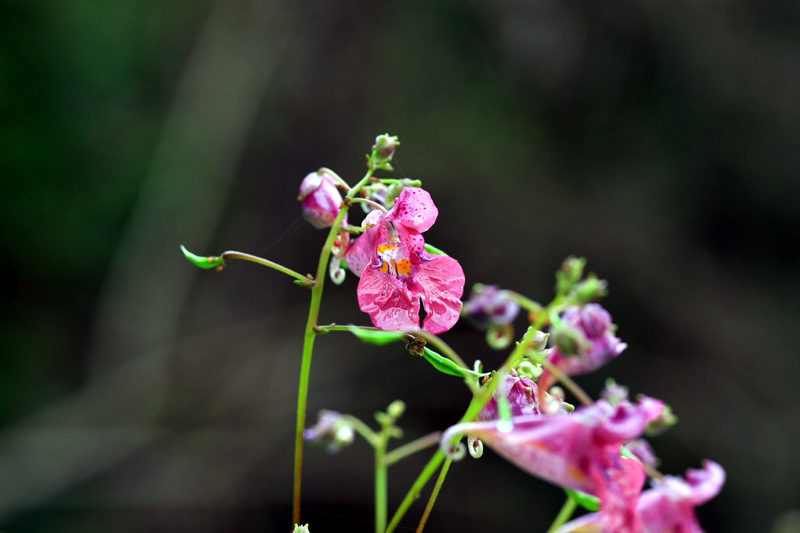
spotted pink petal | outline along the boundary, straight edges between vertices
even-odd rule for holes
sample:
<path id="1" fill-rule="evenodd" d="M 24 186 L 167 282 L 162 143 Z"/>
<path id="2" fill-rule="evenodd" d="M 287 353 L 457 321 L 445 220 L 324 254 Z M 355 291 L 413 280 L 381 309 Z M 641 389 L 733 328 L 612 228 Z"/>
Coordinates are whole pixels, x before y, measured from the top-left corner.
<path id="1" fill-rule="evenodd" d="M 383 330 L 395 331 L 409 329 L 419 329 L 419 311 L 420 305 L 418 295 L 409 291 L 404 282 L 375 268 L 368 266 L 363 271 L 357 290 L 360 309 L 371 317 L 373 325 Z"/>
<path id="2" fill-rule="evenodd" d="M 452 328 L 459 319 L 462 306 L 461 298 L 465 283 L 465 276 L 459 262 L 447 256 L 439 256 L 432 260 L 415 265 L 412 269 L 412 275 L 416 286 L 420 287 L 424 308 L 427 314 L 423 323 L 423 329 L 433 334 L 440 334 Z"/>
<path id="3" fill-rule="evenodd" d="M 609 458 L 611 464 L 604 465 L 596 463 L 590 463 L 590 475 L 594 481 L 596 488 L 596 494 L 601 501 L 601 521 L 604 531 L 619 533 L 639 533 L 641 529 L 641 520 L 636 509 L 637 503 L 645 481 L 645 473 L 642 467 L 636 460 L 625 458 L 619 456 L 619 446 L 611 448 Z"/>
<path id="4" fill-rule="evenodd" d="M 403 190 L 386 218 L 387 221 L 396 221 L 407 228 L 415 230 L 421 233 L 427 231 L 433 225 L 437 218 L 438 214 L 438 210 L 433 202 L 429 193 L 423 189 L 415 187 L 411 187 Z"/>

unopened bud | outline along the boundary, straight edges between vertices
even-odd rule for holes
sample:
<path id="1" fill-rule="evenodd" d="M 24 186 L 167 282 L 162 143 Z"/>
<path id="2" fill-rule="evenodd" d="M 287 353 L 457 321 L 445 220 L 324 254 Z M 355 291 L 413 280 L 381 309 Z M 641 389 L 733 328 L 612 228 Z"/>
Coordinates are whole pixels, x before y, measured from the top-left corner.
<path id="1" fill-rule="evenodd" d="M 308 524 L 302 525 L 302 526 L 295 524 L 294 528 L 292 533 L 310 533 Z"/>
<path id="2" fill-rule="evenodd" d="M 554 329 L 551 336 L 551 341 L 561 354 L 569 356 L 579 354 L 583 352 L 587 343 L 585 336 L 579 330 L 565 325 L 562 325 Z"/>
<path id="3" fill-rule="evenodd" d="M 536 380 L 543 372 L 541 365 L 536 365 L 528 361 L 524 361 L 518 365 L 516 370 L 519 375 L 527 377 L 532 380 Z"/>
<path id="4" fill-rule="evenodd" d="M 530 356 L 535 356 L 546 348 L 547 342 L 550 336 L 551 335 L 540 330 L 534 334 L 532 339 L 526 344 L 525 349 L 525 353 Z M 530 328 L 528 331 L 530 332 Z"/>
<path id="5" fill-rule="evenodd" d="M 606 296 L 608 292 L 607 287 L 607 282 L 604 280 L 598 279 L 593 273 L 583 281 L 577 284 L 573 289 L 571 293 L 572 298 L 578 303 L 585 303 L 594 302 L 599 300 Z"/>
<path id="6" fill-rule="evenodd" d="M 556 288 L 558 292 L 562 293 L 566 292 L 581 279 L 586 262 L 586 258 L 578 258 L 574 256 L 570 256 L 565 259 L 560 270 L 556 272 L 556 277 L 557 281 Z"/>
<path id="7" fill-rule="evenodd" d="M 375 143 L 372 147 L 372 153 L 369 157 L 370 163 L 372 167 L 377 168 L 392 169 L 389 164 L 393 157 L 396 147 L 400 144 L 398 140 L 397 136 L 391 136 L 387 134 L 377 136 Z"/>
<path id="8" fill-rule="evenodd" d="M 312 224 L 315 228 L 320 229 L 327 227 L 331 227 L 339 214 L 343 199 L 337 188 L 335 179 L 328 173 L 313 172 L 307 175 L 301 183 L 298 199 L 302 201 L 303 214 L 307 221 Z"/>
<path id="9" fill-rule="evenodd" d="M 405 410 L 405 405 L 403 401 L 399 400 L 395 400 L 388 406 L 387 410 L 387 414 L 396 420 L 400 418 L 403 414 Z"/>
<path id="10" fill-rule="evenodd" d="M 468 440 L 467 447 L 469 453 L 473 458 L 477 459 L 483 456 L 484 446 L 481 440 L 471 436 L 468 436 Z"/>
<path id="11" fill-rule="evenodd" d="M 673 426 L 677 424 L 678 418 L 673 412 L 669 405 L 664 405 L 663 409 L 658 417 L 648 423 L 646 435 L 651 437 L 659 435 L 663 433 Z"/>

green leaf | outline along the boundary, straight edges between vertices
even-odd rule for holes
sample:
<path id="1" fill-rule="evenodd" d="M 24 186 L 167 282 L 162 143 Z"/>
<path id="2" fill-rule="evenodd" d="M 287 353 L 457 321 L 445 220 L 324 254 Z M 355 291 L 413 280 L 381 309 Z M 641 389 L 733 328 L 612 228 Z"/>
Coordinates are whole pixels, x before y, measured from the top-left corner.
<path id="1" fill-rule="evenodd" d="M 406 339 L 406 335 L 402 332 L 364 329 L 354 327 L 348 331 L 350 331 L 361 340 L 368 343 L 378 345 L 384 345 L 398 341 L 402 341 Z"/>
<path id="2" fill-rule="evenodd" d="M 426 251 L 430 253 L 436 255 L 449 256 L 445 252 L 431 245 L 426 243 L 424 247 L 425 251 Z"/>
<path id="3" fill-rule="evenodd" d="M 596 497 L 580 491 L 569 489 L 564 489 L 567 495 L 578 504 L 589 511 L 594 512 L 598 511 L 600 500 Z"/>
<path id="4" fill-rule="evenodd" d="M 214 256 L 206 257 L 198 256 L 190 252 L 181 244 L 181 248 L 186 258 L 196 266 L 203 269 L 210 269 L 215 268 L 224 263 L 225 259 L 219 256 Z"/>
<path id="5" fill-rule="evenodd" d="M 479 373 L 466 369 L 462 368 L 451 360 L 433 351 L 426 347 L 424 350 L 423 356 L 434 368 L 443 373 L 459 377 L 468 377 L 479 378 L 486 374 Z"/>

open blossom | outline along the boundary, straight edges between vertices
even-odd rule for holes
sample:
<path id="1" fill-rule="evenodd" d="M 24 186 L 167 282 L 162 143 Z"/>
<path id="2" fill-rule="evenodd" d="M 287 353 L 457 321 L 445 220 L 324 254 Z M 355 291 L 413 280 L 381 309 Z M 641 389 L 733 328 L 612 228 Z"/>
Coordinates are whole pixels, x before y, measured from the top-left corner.
<path id="1" fill-rule="evenodd" d="M 615 336 L 610 314 L 598 304 L 587 304 L 582 306 L 573 306 L 568 308 L 561 317 L 567 329 L 575 333 L 579 339 L 577 343 L 577 353 L 569 356 L 556 346 L 548 356 L 548 360 L 567 374 L 572 375 L 587 373 L 596 370 L 620 354 L 627 348 L 627 344 Z M 538 381 L 540 389 L 544 393 L 555 381 L 555 377 L 546 369 Z"/>
<path id="2" fill-rule="evenodd" d="M 614 406 L 602 400 L 592 406 L 577 409 L 571 414 L 518 416 L 513 419 L 513 430 L 505 432 L 498 429 L 498 421 L 466 423 L 450 427 L 441 438 L 442 447 L 446 451 L 453 438 L 459 435 L 468 435 L 481 440 L 500 455 L 527 472 L 558 485 L 598 496 L 601 501 L 600 519 L 605 532 L 628 533 L 639 531 L 640 520 L 635 511 L 639 495 L 645 480 L 644 470 L 637 461 L 620 456 L 622 443 L 638 437 L 644 432 L 648 420 L 657 414 L 656 409 L 660 402 L 649 398 L 637 404 L 627 402 Z"/>
<path id="3" fill-rule="evenodd" d="M 725 482 L 725 471 L 720 465 L 711 461 L 705 461 L 702 470 L 688 470 L 684 479 L 667 475 L 662 481 L 654 480 L 654 489 L 643 492 L 636 507 L 638 518 L 642 525 L 641 533 L 703 533 L 693 508 L 708 501 L 718 494 Z M 600 513 L 592 513 L 567 523 L 559 529 L 557 533 L 600 533 L 604 531 Z"/>
<path id="4" fill-rule="evenodd" d="M 328 173 L 312 172 L 305 177 L 301 184 L 298 199 L 302 201 L 303 214 L 307 221 L 318 229 L 332 226 L 339 213 L 343 199 L 337 188 L 335 179 Z"/>
<path id="5" fill-rule="evenodd" d="M 391 210 L 386 213 L 372 211 L 364 222 L 368 228 L 350 247 L 345 258 L 348 266 L 360 279 L 357 291 L 360 309 L 370 315 L 374 326 L 386 330 L 419 329 L 420 299 L 427 314 L 422 328 L 435 335 L 450 329 L 458 320 L 462 305 L 461 301 L 465 280 L 462 268 L 456 260 L 446 256 L 428 256 L 424 249 L 425 243 L 421 233 L 427 231 L 436 220 L 438 213 L 429 193 L 420 188 L 412 187 L 403 190 Z"/>

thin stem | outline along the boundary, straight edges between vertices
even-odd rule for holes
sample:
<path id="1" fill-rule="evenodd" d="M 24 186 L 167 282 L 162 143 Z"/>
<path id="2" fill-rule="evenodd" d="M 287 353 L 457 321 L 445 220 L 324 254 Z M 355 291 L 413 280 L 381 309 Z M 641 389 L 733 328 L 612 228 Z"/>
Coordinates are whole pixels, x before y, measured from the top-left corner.
<path id="1" fill-rule="evenodd" d="M 441 432 L 433 432 L 396 448 L 385 455 L 384 460 L 388 467 L 389 466 L 403 459 L 428 447 L 438 444 L 439 440 L 441 436 Z"/>
<path id="2" fill-rule="evenodd" d="M 333 245 L 338 235 L 340 228 L 349 208 L 349 200 L 368 182 L 374 169 L 370 169 L 358 184 L 349 190 L 338 215 L 331 228 L 320 255 L 316 275 L 312 289 L 312 294 L 304 337 L 304 341 L 298 392 L 296 432 L 295 437 L 295 455 L 293 489 L 293 506 L 292 519 L 294 524 L 300 524 L 300 513 L 304 433 L 311 363 L 314 341 L 317 334 L 316 327 L 319 313 L 327 266 L 329 261 Z"/>
<path id="3" fill-rule="evenodd" d="M 564 524 L 570 519 L 577 506 L 577 502 L 570 497 L 567 497 L 567 499 L 550 527 L 547 531 L 547 533 L 554 533 Z"/>
<path id="4" fill-rule="evenodd" d="M 539 313 L 544 310 L 543 306 L 537 302 L 528 298 L 523 295 L 513 291 L 505 290 L 520 306 L 529 311 L 532 311 L 536 313 Z"/>
<path id="5" fill-rule="evenodd" d="M 346 225 L 342 225 L 341 230 L 351 233 L 362 233 L 367 230 L 359 226 Z"/>
<path id="6" fill-rule="evenodd" d="M 447 473 L 452 462 L 452 459 L 448 458 L 443 465 L 424 512 L 417 529 L 417 533 L 422 533 L 425 525 L 431 512 Z"/>
<path id="7" fill-rule="evenodd" d="M 357 326 L 347 325 L 327 324 L 329 325 L 317 326 L 315 328 L 318 333 L 325 333 L 333 331 L 352 331 L 353 329 L 368 330 L 378 331 L 379 328 L 371 326 Z"/>
<path id="8" fill-rule="evenodd" d="M 260 257 L 245 253 L 236 251 L 226 251 L 221 254 L 220 257 L 226 260 L 231 259 L 236 259 L 248 261 L 272 268 L 286 274 L 296 278 L 302 281 L 310 283 L 311 281 L 308 277 L 301 274 L 279 264 L 269 260 Z"/>
<path id="9" fill-rule="evenodd" d="M 394 515 L 385 533 L 390 533 L 394 530 L 422 489 L 441 463 L 446 459 L 440 448 L 434 455 L 412 485 Z M 501 380 L 497 379 L 492 379 L 474 396 L 467 410 L 458 423 L 468 422 L 474 420 L 484 406 L 488 403 Z M 547 318 L 547 313 L 540 313 L 535 322 L 529 329 L 501 367 L 500 372 L 508 368 L 522 358 L 526 344 L 533 340 L 534 335 Z M 452 448 L 459 438 L 447 445 Z"/>
<path id="10" fill-rule="evenodd" d="M 420 492 L 430 478 L 436 471 L 445 459 L 444 453 L 439 449 L 429 461 L 408 492 L 390 521 L 385 533 L 392 533 L 399 523 L 414 500 L 418 497 Z"/>
<path id="11" fill-rule="evenodd" d="M 587 406 L 594 404 L 590 397 L 580 386 L 558 367 L 543 357 L 540 362 L 546 368 L 555 376 L 557 380 L 563 384 L 568 389 L 578 398 L 580 402 Z"/>
<path id="12" fill-rule="evenodd" d="M 321 175 L 326 173 L 332 176 L 344 190 L 349 192 L 350 188 L 346 181 L 341 178 L 337 173 L 330 169 L 325 167 L 322 167 L 316 172 Z"/>
<path id="13" fill-rule="evenodd" d="M 365 198 L 351 198 L 351 203 L 362 203 L 367 204 L 380 210 L 384 213 L 388 212 L 385 207 L 376 202 L 369 200 Z"/>
<path id="14" fill-rule="evenodd" d="M 387 505 L 388 467 L 385 458 L 387 443 L 389 436 L 386 427 L 377 438 L 377 444 L 375 447 L 375 527 L 376 533 L 383 533 L 386 528 L 387 514 Z"/>
<path id="15" fill-rule="evenodd" d="M 361 435 L 372 447 L 376 447 L 380 438 L 379 434 L 372 430 L 369 426 L 359 419 L 351 415 L 345 415 L 341 417 L 349 422 L 355 431 Z"/>

